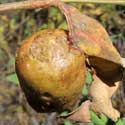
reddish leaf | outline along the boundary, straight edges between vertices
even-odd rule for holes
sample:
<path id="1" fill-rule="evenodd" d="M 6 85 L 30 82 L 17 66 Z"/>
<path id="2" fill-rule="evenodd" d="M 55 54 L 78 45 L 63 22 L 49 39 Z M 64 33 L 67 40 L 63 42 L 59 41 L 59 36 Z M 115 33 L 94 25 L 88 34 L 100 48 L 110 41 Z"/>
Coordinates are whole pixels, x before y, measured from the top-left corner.
<path id="1" fill-rule="evenodd" d="M 62 8 L 61 8 L 65 15 L 66 16 L 69 27 L 69 32 L 70 32 L 72 36 L 70 37 L 72 38 L 74 43 L 88 55 L 91 56 L 96 56 L 116 63 L 121 64 L 120 57 L 119 53 L 116 50 L 112 44 L 112 43 L 107 33 L 101 24 L 99 23 L 94 19 L 85 15 L 84 15 L 78 10 L 74 7 L 69 5 L 64 4 Z"/>
<path id="2" fill-rule="evenodd" d="M 90 105 L 90 101 L 88 100 L 84 102 L 83 102 L 80 107 L 75 110 L 76 111 L 71 112 L 69 116 L 66 118 L 73 121 L 84 122 L 91 122 L 90 117 L 89 109 Z"/>
<path id="3" fill-rule="evenodd" d="M 69 33 L 70 39 L 75 47 L 79 47 L 88 57 L 89 62 L 90 66 L 94 67 L 94 68 L 96 71 L 98 76 L 102 78 L 102 79 L 109 80 L 112 82 L 117 81 L 120 79 L 121 79 L 122 74 L 120 70 L 122 66 L 121 62 L 121 58 L 119 54 L 113 45 L 106 31 L 101 24 L 100 24 L 95 20 L 92 18 L 82 14 L 75 7 L 68 5 L 62 3 L 62 4 L 59 5 L 59 7 L 65 15 L 68 23 L 69 29 Z"/>

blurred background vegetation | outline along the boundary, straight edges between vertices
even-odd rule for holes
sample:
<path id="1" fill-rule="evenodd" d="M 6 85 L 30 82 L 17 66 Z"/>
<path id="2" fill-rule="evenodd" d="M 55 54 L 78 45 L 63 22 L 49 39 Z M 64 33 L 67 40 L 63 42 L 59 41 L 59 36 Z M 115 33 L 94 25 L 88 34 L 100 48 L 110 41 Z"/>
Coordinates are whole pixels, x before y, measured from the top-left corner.
<path id="1" fill-rule="evenodd" d="M 29 107 L 19 86 L 18 80 L 16 76 L 14 67 L 15 63 L 15 59 L 16 51 L 19 46 L 24 39 L 29 36 L 33 33 L 40 30 L 48 28 L 54 28 L 67 29 L 67 25 L 64 17 L 57 8 L 52 7 L 42 10 L 42 9 L 15 11 L 7 12 L 0 14 L 0 125 L 47 125 L 47 119 L 48 115 L 43 114 L 39 114 L 34 111 Z M 114 44 L 122 56 L 125 57 L 125 5 L 115 5 L 97 4 L 69 3 L 78 8 L 82 13 L 90 16 L 96 19 L 105 27 L 111 38 Z M 88 125 L 125 125 L 125 83 L 120 85 L 120 87 L 116 94 L 113 98 L 113 103 L 116 108 L 121 112 L 121 117 L 117 123 L 115 123 L 107 118 L 106 116 L 99 117 L 91 111 L 91 115 L 93 122 Z M 87 88 L 91 82 L 91 75 L 87 72 L 87 78 L 86 83 L 87 83 L 83 90 L 82 94 L 85 95 L 82 97 L 84 101 L 88 96 L 88 92 Z M 88 124 L 82 123 L 73 123 L 69 121 L 66 120 L 62 121 L 58 121 L 58 125 L 86 125 Z M 0 4 L 8 2 L 21 1 L 19 0 L 0 0 Z"/>

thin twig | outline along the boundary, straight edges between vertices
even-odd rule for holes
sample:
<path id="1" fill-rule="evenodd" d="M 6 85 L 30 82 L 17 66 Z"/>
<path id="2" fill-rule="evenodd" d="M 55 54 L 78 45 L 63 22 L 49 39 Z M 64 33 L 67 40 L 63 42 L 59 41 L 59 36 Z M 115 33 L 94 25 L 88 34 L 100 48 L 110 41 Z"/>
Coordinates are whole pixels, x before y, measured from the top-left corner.
<path id="1" fill-rule="evenodd" d="M 0 12 L 8 11 L 10 10 L 25 9 L 30 9 L 41 8 L 45 8 L 49 6 L 54 5 L 53 2 L 54 4 L 55 0 L 34 0 L 36 1 L 32 0 L 28 0 L 26 1 L 17 2 L 2 4 L 0 6 Z M 105 3 L 110 4 L 108 3 L 113 4 L 123 4 L 121 5 L 125 4 L 125 0 L 62 0 L 60 1 L 67 2 L 82 2 L 97 3 Z"/>
<path id="2" fill-rule="evenodd" d="M 36 1 L 32 0 L 29 0 L 25 1 L 17 2 L 2 4 L 0 6 L 0 12 L 2 12 L 11 10 L 24 9 L 30 9 L 41 8 L 45 8 L 51 5 L 54 0 L 34 0 Z"/>
<path id="3" fill-rule="evenodd" d="M 91 3 L 98 3 L 111 4 L 122 4 L 120 5 L 125 4 L 125 0 L 62 0 L 60 1 L 67 2 L 78 2 Z"/>

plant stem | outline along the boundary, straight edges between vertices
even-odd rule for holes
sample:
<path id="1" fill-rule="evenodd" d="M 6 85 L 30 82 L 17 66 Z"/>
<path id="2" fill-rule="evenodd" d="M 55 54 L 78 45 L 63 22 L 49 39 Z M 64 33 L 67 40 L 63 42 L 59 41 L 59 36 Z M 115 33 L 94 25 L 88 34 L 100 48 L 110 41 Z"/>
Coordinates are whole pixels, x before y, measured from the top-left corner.
<path id="1" fill-rule="evenodd" d="M 14 2 L 10 3 L 0 4 L 0 12 L 9 11 L 10 10 L 25 9 L 30 9 L 41 8 L 45 8 L 51 5 L 52 0 L 45 0 L 47 1 L 43 0 L 34 0 L 36 1 L 32 0 L 28 0 L 26 1 Z"/>
<path id="2" fill-rule="evenodd" d="M 28 0 L 26 1 L 17 2 L 2 4 L 0 4 L 0 12 L 8 11 L 10 10 L 25 9 L 30 9 L 41 8 L 45 8 L 52 5 L 56 5 L 56 0 L 34 0 L 36 1 L 32 0 Z M 82 2 L 97 3 L 103 3 L 107 4 L 105 3 L 110 4 L 108 3 L 113 4 L 119 4 L 123 5 L 124 4 L 125 6 L 125 0 L 60 0 L 63 2 Z"/>
<path id="3" fill-rule="evenodd" d="M 63 2 L 77 2 L 90 3 L 97 3 L 110 4 L 118 4 L 125 5 L 125 0 L 60 0 Z"/>

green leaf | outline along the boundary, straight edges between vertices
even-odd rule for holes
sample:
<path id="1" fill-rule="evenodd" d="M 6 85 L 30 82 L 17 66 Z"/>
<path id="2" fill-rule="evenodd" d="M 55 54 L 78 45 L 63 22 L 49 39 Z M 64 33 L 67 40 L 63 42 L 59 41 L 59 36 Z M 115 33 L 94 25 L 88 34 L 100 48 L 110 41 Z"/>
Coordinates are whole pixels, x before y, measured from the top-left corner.
<path id="1" fill-rule="evenodd" d="M 55 28 L 55 23 L 51 21 L 48 21 L 48 28 L 53 29 Z"/>
<path id="2" fill-rule="evenodd" d="M 108 122 L 108 118 L 104 115 L 102 113 L 101 118 L 101 120 L 106 124 Z"/>
<path id="3" fill-rule="evenodd" d="M 90 84 L 92 81 L 92 76 L 90 72 L 88 70 L 87 72 L 86 76 L 87 75 L 86 79 L 86 83 Z"/>
<path id="4" fill-rule="evenodd" d="M 120 119 L 114 124 L 117 125 L 124 125 L 122 120 Z"/>
<path id="5" fill-rule="evenodd" d="M 61 113 L 60 116 L 63 117 L 64 117 L 68 115 L 68 111 L 65 111 Z"/>
<path id="6" fill-rule="evenodd" d="M 125 125 L 125 116 L 123 119 L 122 117 L 123 124 Z"/>
<path id="7" fill-rule="evenodd" d="M 48 24 L 45 23 L 41 25 L 40 29 L 43 29 L 41 30 L 46 29 L 48 28 Z"/>
<path id="8" fill-rule="evenodd" d="M 57 14 L 59 10 L 57 9 L 59 8 L 51 7 L 50 7 L 48 11 L 49 11 L 49 17 L 55 17 Z"/>
<path id="9" fill-rule="evenodd" d="M 68 30 L 66 29 L 68 29 L 66 21 L 64 21 L 57 27 L 60 29 Z"/>
<path id="10" fill-rule="evenodd" d="M 65 122 L 64 120 L 64 125 L 72 125 L 74 124 L 70 121 L 66 120 Z"/>
<path id="11" fill-rule="evenodd" d="M 105 125 L 105 122 L 97 116 L 94 112 L 90 111 L 91 118 L 92 122 L 96 125 Z"/>
<path id="12" fill-rule="evenodd" d="M 90 72 L 88 71 L 87 70 L 86 77 L 87 75 L 86 79 L 86 83 L 89 84 L 92 82 L 92 76 Z M 83 95 L 87 95 L 88 93 L 88 88 L 86 84 L 85 84 L 83 88 L 82 93 Z"/>
<path id="13" fill-rule="evenodd" d="M 86 85 L 84 85 L 82 92 L 83 95 L 87 95 L 88 93 L 88 89 Z"/>
<path id="14" fill-rule="evenodd" d="M 18 85 L 19 83 L 16 73 L 14 73 L 12 74 L 7 76 L 6 79 L 10 82 L 14 83 L 14 84 Z"/>

